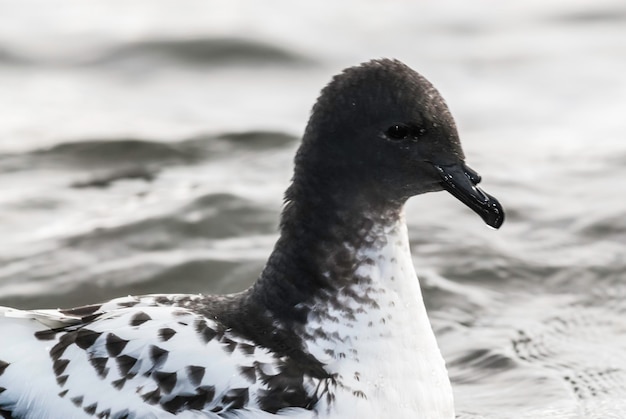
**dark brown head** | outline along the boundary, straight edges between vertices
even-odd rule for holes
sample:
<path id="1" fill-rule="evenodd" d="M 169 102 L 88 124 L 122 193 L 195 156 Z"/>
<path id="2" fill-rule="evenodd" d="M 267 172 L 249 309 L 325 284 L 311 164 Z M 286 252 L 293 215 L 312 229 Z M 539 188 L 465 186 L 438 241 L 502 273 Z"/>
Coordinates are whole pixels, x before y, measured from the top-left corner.
<path id="1" fill-rule="evenodd" d="M 466 165 L 455 123 L 445 102 L 437 90 L 423 77 L 397 60 L 380 59 L 350 68 L 338 75 L 325 87 L 313 109 L 301 146 L 296 157 L 294 185 L 315 185 L 316 193 L 331 194 L 335 197 L 344 196 L 348 199 L 356 198 L 364 202 L 403 202 L 415 194 L 446 189 L 480 215 L 491 226 L 497 228 L 503 223 L 503 211 L 497 200 L 481 191 L 476 185 L 481 178 Z"/>

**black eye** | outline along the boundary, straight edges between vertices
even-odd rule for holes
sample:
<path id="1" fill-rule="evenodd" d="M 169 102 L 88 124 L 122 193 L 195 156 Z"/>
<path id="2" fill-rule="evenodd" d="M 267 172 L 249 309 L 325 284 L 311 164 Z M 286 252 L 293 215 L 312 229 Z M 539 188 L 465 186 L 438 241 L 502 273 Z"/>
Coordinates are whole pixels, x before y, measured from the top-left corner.
<path id="1" fill-rule="evenodd" d="M 405 139 L 410 135 L 410 129 L 408 126 L 401 124 L 395 124 L 387 129 L 386 134 L 389 138 L 396 140 L 400 140 Z"/>

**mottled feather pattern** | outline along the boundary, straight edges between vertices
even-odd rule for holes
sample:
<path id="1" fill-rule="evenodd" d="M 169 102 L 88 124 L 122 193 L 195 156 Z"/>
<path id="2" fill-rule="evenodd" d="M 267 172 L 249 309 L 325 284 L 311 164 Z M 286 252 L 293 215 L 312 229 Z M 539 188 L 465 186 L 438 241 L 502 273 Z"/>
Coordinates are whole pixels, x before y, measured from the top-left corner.
<path id="1" fill-rule="evenodd" d="M 81 307 L 57 313 L 59 320 L 65 316 L 89 316 L 91 321 L 53 330 L 54 338 L 50 340 L 45 328 L 31 336 L 40 342 L 47 352 L 48 369 L 52 369 L 55 379 L 52 397 L 68 400 L 75 410 L 97 417 L 162 417 L 183 412 L 194 412 L 222 418 L 229 411 L 261 411 L 259 401 L 264 394 L 272 391 L 272 383 L 285 367 L 285 359 L 234 334 L 215 321 L 176 305 L 165 305 L 166 297 L 156 295 L 140 298 L 130 297 L 117 299 L 100 306 Z M 8 378 L 6 385 L 8 394 L 0 394 L 0 407 L 10 407 L 11 393 L 23 394 L 24 388 L 15 389 L 16 384 Z M 313 394 L 319 383 L 314 379 L 309 379 L 309 387 Z M 0 361 L 0 372 L 10 368 L 12 363 Z M 172 304 L 176 304 L 177 296 L 167 296 Z M 22 413 L 17 409 L 14 415 L 21 417 Z M 190 296 L 184 296 L 184 301 L 189 301 Z M 2 373 L 0 385 L 5 381 Z"/>

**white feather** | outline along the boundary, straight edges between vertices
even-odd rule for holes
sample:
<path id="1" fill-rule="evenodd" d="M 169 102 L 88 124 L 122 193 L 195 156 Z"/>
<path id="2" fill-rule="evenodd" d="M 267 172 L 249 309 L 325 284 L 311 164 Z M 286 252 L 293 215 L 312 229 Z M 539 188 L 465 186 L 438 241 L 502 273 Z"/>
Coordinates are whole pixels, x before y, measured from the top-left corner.
<path id="1" fill-rule="evenodd" d="M 327 369 L 341 376 L 343 386 L 337 389 L 337 399 L 334 417 L 448 419 L 455 418 L 452 391 L 446 368 L 426 313 L 418 280 L 412 263 L 406 226 L 402 217 L 396 225 L 375 227 L 372 231 L 372 237 L 385 237 L 384 243 L 374 243 L 371 247 L 359 249 L 357 256 L 360 266 L 355 274 L 372 281 L 349 286 L 349 290 L 339 293 L 339 308 L 314 306 L 306 329 L 314 337 L 316 329 L 322 329 L 328 335 L 336 334 L 331 340 L 311 339 L 307 341 L 307 348 L 313 355 L 327 363 Z M 340 321 L 318 323 L 316 309 L 323 310 Z M 369 306 L 351 298 L 355 294 L 363 298 L 373 298 L 375 302 Z M 349 315 L 343 306 L 353 310 Z M 327 355 L 332 349 L 334 356 Z M 377 263 L 364 263 L 369 260 Z"/>

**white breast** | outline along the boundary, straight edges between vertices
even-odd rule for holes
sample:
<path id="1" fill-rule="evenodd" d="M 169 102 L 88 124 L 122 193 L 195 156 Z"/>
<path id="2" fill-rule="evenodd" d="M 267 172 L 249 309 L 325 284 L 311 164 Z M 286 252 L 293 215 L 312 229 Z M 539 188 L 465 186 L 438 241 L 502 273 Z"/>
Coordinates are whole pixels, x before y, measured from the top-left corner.
<path id="1" fill-rule="evenodd" d="M 360 262 L 356 276 L 368 279 L 348 286 L 339 292 L 338 304 L 318 304 L 312 308 L 306 331 L 311 338 L 306 341 L 307 349 L 328 366 L 329 372 L 337 374 L 338 382 L 335 391 L 335 400 L 330 410 L 319 409 L 320 417 L 359 417 L 363 418 L 378 417 L 437 419 L 454 419 L 453 395 L 445 365 L 429 322 L 411 257 L 406 226 L 402 217 L 396 225 L 371 230 L 376 237 L 371 246 L 357 250 L 357 258 Z"/>

